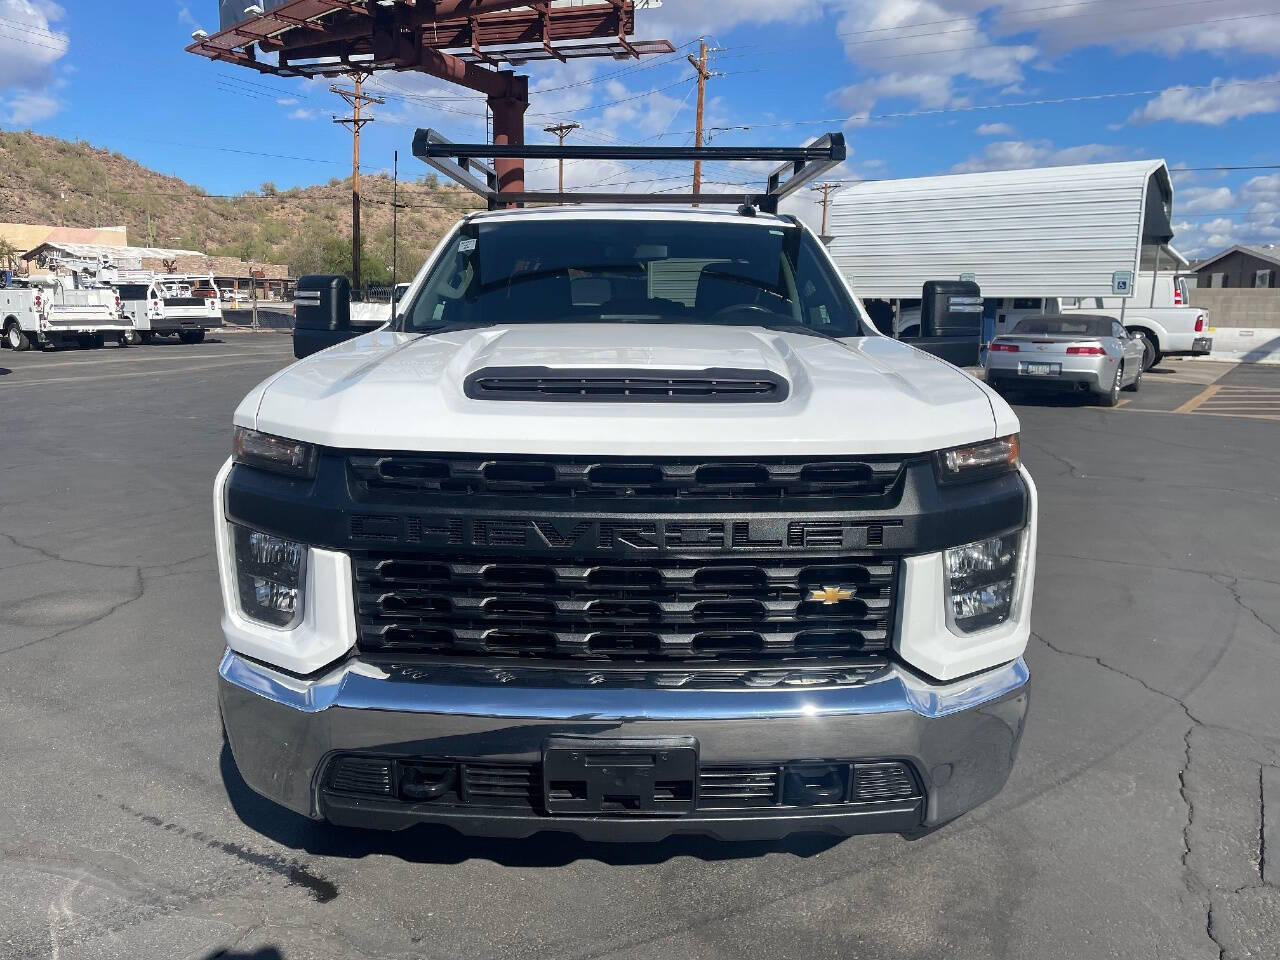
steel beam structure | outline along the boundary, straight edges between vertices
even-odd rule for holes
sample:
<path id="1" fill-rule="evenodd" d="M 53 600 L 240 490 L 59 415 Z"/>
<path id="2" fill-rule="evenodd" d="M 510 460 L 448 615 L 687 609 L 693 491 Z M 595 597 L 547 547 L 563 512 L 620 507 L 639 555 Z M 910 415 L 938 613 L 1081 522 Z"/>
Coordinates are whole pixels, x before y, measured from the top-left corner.
<path id="1" fill-rule="evenodd" d="M 288 0 L 266 12 L 246 19 L 211 36 L 199 37 L 186 49 L 190 52 L 271 74 L 308 77 L 384 71 L 418 71 L 483 94 L 493 115 L 495 145 L 517 148 L 524 144 L 524 117 L 529 105 L 528 79 L 500 66 L 518 66 L 529 61 L 603 56 L 624 59 L 674 51 L 669 41 L 631 41 L 635 25 L 635 0 L 605 0 L 573 7 L 556 7 L 548 0 L 337 0 Z M 494 158 L 502 193 L 524 192 L 524 156 Z"/>

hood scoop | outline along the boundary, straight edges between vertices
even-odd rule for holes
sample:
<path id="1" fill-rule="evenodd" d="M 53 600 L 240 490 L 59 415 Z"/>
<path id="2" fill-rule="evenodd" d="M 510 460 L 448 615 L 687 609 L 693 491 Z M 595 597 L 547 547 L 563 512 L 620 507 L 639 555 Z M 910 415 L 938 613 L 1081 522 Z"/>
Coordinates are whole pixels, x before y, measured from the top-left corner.
<path id="1" fill-rule="evenodd" d="M 784 401 L 791 391 L 787 379 L 771 371 L 728 368 L 709 368 L 697 370 L 594 368 L 579 369 L 522 366 L 518 367 L 486 367 L 467 376 L 464 382 L 464 395 L 473 400 L 662 403 L 775 403 Z"/>

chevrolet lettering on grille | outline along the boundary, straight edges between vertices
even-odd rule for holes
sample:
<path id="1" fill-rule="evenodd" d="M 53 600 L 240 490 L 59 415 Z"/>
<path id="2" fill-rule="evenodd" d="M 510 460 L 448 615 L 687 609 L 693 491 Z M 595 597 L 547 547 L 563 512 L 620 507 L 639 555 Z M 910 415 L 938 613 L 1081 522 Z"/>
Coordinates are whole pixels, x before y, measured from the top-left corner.
<path id="1" fill-rule="evenodd" d="M 759 551 L 782 552 L 821 549 L 861 549 L 882 546 L 886 528 L 902 527 L 902 520 L 886 520 L 754 518 L 749 520 L 622 519 L 446 517 L 431 516 L 411 517 L 354 515 L 350 519 L 351 541 L 400 542 L 446 548 L 507 548 L 608 554 Z"/>

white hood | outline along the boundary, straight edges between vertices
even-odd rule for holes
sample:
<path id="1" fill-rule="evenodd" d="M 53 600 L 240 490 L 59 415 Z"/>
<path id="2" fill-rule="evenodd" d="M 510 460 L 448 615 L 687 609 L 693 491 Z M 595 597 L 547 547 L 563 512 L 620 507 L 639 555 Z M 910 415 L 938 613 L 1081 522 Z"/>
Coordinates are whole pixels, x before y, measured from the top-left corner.
<path id="1" fill-rule="evenodd" d="M 381 329 L 296 363 L 253 391 L 236 412 L 235 423 L 275 434 L 341 448 L 444 452 L 656 456 L 900 454 L 924 452 L 1016 432 L 1018 422 L 1006 405 L 977 381 L 947 363 L 880 335 L 839 343 L 813 336 L 745 327 L 585 324 L 499 327 L 423 336 Z M 604 370 L 737 368 L 771 371 L 791 383 L 788 398 L 776 403 L 666 403 L 475 400 L 464 395 L 465 377 L 481 368 L 524 366 Z"/>

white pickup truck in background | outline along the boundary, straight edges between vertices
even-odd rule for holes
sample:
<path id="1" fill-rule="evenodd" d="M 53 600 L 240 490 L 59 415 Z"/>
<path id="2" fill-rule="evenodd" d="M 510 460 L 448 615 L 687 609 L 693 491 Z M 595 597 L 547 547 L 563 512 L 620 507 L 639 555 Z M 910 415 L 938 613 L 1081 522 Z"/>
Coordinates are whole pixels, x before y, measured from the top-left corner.
<path id="1" fill-rule="evenodd" d="M 101 347 L 109 337 L 122 346 L 127 346 L 132 326 L 129 320 L 122 315 L 120 301 L 114 289 L 108 286 L 76 287 L 72 278 L 61 278 L 43 285 L 16 278 L 0 289 L 0 329 L 3 333 L 3 345 L 17 351 L 38 347 L 53 347 L 74 341 L 85 347 Z"/>
<path id="2" fill-rule="evenodd" d="M 995 335 L 1010 333 L 1023 317 L 1044 314 L 1083 313 L 1114 318 L 1143 340 L 1145 349 L 1143 369 L 1148 370 L 1166 356 L 1203 356 L 1211 353 L 1210 318 L 1206 309 L 1189 306 L 1187 280 L 1183 276 L 1171 274 L 1154 278 L 1149 275 L 1136 277 L 1134 296 L 1126 301 L 1119 298 L 1007 298 L 987 301 L 989 309 L 996 310 Z"/>

